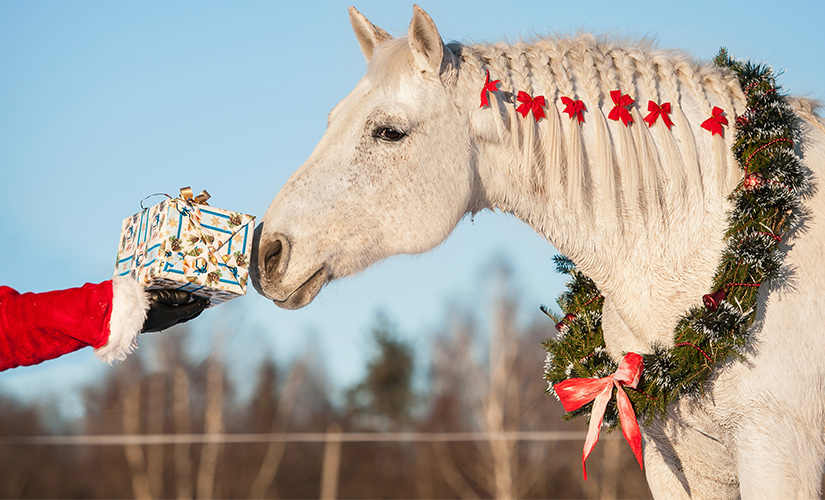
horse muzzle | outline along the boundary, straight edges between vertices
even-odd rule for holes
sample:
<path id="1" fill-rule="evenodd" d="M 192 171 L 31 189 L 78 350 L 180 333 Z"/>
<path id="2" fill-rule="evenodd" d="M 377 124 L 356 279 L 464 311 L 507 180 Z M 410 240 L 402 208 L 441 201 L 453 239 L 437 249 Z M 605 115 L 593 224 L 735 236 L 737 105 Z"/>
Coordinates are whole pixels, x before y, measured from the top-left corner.
<path id="1" fill-rule="evenodd" d="M 264 233 L 263 224 L 259 224 L 254 231 L 250 270 L 250 277 L 254 288 L 262 295 L 273 301 L 278 306 L 285 309 L 299 309 L 309 304 L 330 279 L 329 273 L 326 265 L 322 265 L 301 279 L 295 280 L 288 276 L 290 256 L 292 247 L 287 237 L 279 233 Z"/>

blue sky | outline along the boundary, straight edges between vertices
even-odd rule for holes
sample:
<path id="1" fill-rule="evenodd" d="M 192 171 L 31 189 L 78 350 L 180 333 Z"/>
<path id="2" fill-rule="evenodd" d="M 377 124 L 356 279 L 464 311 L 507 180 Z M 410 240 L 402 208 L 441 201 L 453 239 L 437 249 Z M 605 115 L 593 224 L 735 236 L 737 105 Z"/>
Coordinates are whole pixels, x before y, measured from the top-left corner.
<path id="1" fill-rule="evenodd" d="M 324 132 L 327 113 L 362 77 L 366 64 L 349 26 L 346 2 L 72 1 L 4 0 L 0 10 L 0 283 L 25 291 L 43 291 L 105 280 L 111 276 L 121 220 L 138 210 L 141 198 L 160 191 L 173 194 L 182 186 L 209 190 L 216 206 L 262 216 L 278 189 L 306 158 Z M 537 318 L 540 303 L 552 303 L 562 286 L 550 260 L 555 251 L 521 222 L 502 214 L 484 213 L 464 221 L 444 244 L 426 255 L 396 257 L 326 288 L 311 306 L 299 311 L 282 311 L 255 293 L 209 311 L 193 324 L 203 352 L 208 351 L 216 330 L 237 364 L 246 366 L 268 352 L 283 360 L 306 350 L 318 350 L 336 384 L 345 385 L 357 377 L 367 351 L 363 345 L 377 310 L 385 311 L 403 334 L 420 347 L 454 304 L 484 305 L 488 272 L 501 257 L 511 261 L 525 321 Z M 791 93 L 825 98 L 823 57 L 825 2 L 630 2 L 477 1 L 421 1 L 446 41 L 478 42 L 529 37 L 542 33 L 588 31 L 634 37 L 655 36 L 662 47 L 681 48 L 702 59 L 711 59 L 722 45 L 734 56 L 764 62 L 784 71 L 780 81 Z M 90 383 L 110 369 L 87 349 L 46 364 L 0 373 L 0 392 L 56 406 L 65 388 Z M 403 35 L 410 21 L 411 2 L 361 1 L 355 7 L 393 35 Z M 153 337 L 146 336 L 137 355 L 151 352 Z"/>

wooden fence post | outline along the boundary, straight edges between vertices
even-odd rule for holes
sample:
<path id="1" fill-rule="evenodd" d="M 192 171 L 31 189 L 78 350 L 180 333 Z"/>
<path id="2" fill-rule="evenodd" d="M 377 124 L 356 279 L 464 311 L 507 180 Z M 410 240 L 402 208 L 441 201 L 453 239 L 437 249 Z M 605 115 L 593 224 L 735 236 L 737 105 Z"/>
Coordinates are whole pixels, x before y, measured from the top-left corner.
<path id="1" fill-rule="evenodd" d="M 320 500 L 333 500 L 337 498 L 338 483 L 340 464 L 341 442 L 341 428 L 337 424 L 333 424 L 328 427 L 324 447 L 321 481 L 320 496 Z"/>

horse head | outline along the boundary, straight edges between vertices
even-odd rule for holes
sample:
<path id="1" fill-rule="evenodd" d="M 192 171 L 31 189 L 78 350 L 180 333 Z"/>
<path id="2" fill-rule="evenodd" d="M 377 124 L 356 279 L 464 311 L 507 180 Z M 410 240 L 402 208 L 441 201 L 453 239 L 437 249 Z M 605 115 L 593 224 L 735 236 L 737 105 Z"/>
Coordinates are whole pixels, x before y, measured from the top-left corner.
<path id="1" fill-rule="evenodd" d="M 293 310 L 309 304 L 327 282 L 358 272 L 377 261 L 396 254 L 413 254 L 427 251 L 442 242 L 473 205 L 476 177 L 472 165 L 472 148 L 468 139 L 468 118 L 456 112 L 453 93 L 457 63 L 453 54 L 445 47 L 431 17 L 416 5 L 407 38 L 394 39 L 351 7 L 350 20 L 368 64 L 366 75 L 329 114 L 327 130 L 309 158 L 290 178 L 272 202 L 257 229 L 251 271 L 255 289 L 281 307 Z"/>

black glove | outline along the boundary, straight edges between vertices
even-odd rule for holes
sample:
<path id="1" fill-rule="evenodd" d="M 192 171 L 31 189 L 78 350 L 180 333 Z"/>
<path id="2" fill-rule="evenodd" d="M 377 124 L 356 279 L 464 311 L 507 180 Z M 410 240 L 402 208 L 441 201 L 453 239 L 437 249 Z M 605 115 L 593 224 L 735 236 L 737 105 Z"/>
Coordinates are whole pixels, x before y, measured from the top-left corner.
<path id="1" fill-rule="evenodd" d="M 147 290 L 149 305 L 149 309 L 141 332 L 158 332 L 180 323 L 186 322 L 198 316 L 209 304 L 209 299 L 193 297 L 191 293 L 182 290 L 164 289 L 157 290 Z"/>

